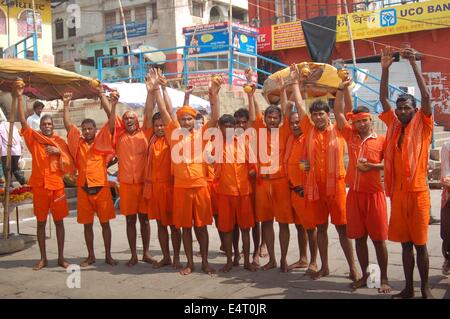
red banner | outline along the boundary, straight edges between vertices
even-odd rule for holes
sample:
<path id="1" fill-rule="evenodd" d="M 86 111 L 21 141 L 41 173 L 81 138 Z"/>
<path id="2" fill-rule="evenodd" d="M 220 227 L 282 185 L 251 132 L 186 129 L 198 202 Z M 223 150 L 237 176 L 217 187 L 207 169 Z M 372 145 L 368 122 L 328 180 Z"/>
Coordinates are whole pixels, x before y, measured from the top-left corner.
<path id="1" fill-rule="evenodd" d="M 257 40 L 257 51 L 260 52 L 267 52 L 272 51 L 272 26 L 265 26 L 267 27 L 262 27 L 257 30 L 259 30 L 259 34 Z"/>

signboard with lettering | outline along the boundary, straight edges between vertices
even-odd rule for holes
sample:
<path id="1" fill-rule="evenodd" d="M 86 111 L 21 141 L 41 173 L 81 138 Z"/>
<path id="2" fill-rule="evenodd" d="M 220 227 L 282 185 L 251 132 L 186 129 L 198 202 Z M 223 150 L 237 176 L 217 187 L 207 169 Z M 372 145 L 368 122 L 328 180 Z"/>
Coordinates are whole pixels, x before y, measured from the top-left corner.
<path id="1" fill-rule="evenodd" d="M 272 25 L 272 50 L 278 50 L 305 46 L 305 41 L 300 21 L 293 22 L 280 24 Z"/>
<path id="2" fill-rule="evenodd" d="M 143 36 L 147 34 L 147 22 L 133 22 L 126 23 L 127 34 L 128 38 L 138 37 L 139 36 Z M 105 41 L 115 40 L 120 40 L 125 38 L 123 30 L 123 24 L 115 24 L 117 25 L 108 26 L 106 30 Z"/>

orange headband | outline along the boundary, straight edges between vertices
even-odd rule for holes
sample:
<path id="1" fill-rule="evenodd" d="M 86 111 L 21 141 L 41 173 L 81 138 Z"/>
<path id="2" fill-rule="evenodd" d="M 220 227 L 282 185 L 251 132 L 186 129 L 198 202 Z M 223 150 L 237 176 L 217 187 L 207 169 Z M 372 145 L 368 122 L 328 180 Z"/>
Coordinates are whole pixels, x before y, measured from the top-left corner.
<path id="1" fill-rule="evenodd" d="M 348 112 L 345 117 L 353 123 L 359 120 L 365 119 L 367 118 L 371 118 L 371 114 L 367 112 L 363 112 L 355 114 L 352 112 Z"/>
<path id="2" fill-rule="evenodd" d="M 178 109 L 176 113 L 178 118 L 182 116 L 182 114 L 186 114 L 190 115 L 195 118 L 197 114 L 197 112 L 193 107 L 186 105 Z"/>

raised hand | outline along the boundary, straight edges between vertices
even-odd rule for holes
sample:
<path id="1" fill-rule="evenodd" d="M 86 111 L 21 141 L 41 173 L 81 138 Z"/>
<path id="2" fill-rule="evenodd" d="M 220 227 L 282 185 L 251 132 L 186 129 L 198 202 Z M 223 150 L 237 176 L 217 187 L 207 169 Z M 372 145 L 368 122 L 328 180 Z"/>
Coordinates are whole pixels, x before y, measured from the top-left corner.
<path id="1" fill-rule="evenodd" d="M 251 83 L 253 82 L 252 78 L 253 74 L 253 72 L 251 68 L 246 68 L 244 73 L 247 81 L 247 83 Z"/>
<path id="2" fill-rule="evenodd" d="M 403 59 L 408 59 L 411 65 L 412 65 L 416 63 L 415 54 L 416 56 L 416 52 L 413 48 L 407 47 L 409 48 L 404 48 L 400 53 Z"/>
<path id="3" fill-rule="evenodd" d="M 391 47 L 387 46 L 381 52 L 381 67 L 385 69 L 388 69 L 392 64 L 395 58 L 393 56 L 393 51 Z"/>
<path id="4" fill-rule="evenodd" d="M 69 104 L 73 97 L 73 93 L 69 91 L 67 91 L 63 93 L 63 101 L 64 105 L 69 105 Z"/>
<path id="5" fill-rule="evenodd" d="M 292 80 L 292 82 L 298 82 L 300 79 L 300 73 L 297 64 L 294 63 L 290 65 L 290 76 Z"/>
<path id="6" fill-rule="evenodd" d="M 161 87 L 165 88 L 166 86 L 167 88 L 168 82 L 166 78 L 162 73 L 161 69 L 158 69 L 157 73 L 158 75 L 158 83 Z"/>
<path id="7" fill-rule="evenodd" d="M 209 94 L 216 95 L 218 95 L 219 92 L 222 84 L 224 83 L 223 77 L 220 75 L 215 75 L 211 77 L 211 78 L 208 85 L 208 90 Z"/>
<path id="8" fill-rule="evenodd" d="M 15 82 L 13 84 L 12 88 L 12 92 L 11 92 L 13 96 L 18 97 L 22 96 L 24 91 L 25 86 L 25 82 L 20 78 L 17 78 Z"/>
<path id="9" fill-rule="evenodd" d="M 346 89 L 347 88 L 352 84 L 352 77 L 349 75 L 347 75 L 347 77 L 343 79 L 342 80 L 341 84 L 340 82 L 338 88 L 342 90 L 342 89 Z"/>
<path id="10" fill-rule="evenodd" d="M 160 85 L 159 80 L 158 82 L 159 76 L 159 74 L 157 70 L 153 68 L 151 68 L 146 76 L 144 80 L 148 91 L 153 90 L 159 89 Z"/>
<path id="11" fill-rule="evenodd" d="M 112 90 L 109 96 L 110 102 L 115 105 L 118 103 L 120 96 L 119 92 L 117 90 L 113 90 L 113 92 Z"/>

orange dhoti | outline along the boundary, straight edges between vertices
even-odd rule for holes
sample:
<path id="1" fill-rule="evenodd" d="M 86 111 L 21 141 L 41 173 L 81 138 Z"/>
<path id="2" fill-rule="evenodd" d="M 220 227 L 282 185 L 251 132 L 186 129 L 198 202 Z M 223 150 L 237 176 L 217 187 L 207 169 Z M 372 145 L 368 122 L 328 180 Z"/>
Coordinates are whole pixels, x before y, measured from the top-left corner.
<path id="1" fill-rule="evenodd" d="M 316 226 L 316 222 L 313 210 L 311 208 L 311 203 L 306 200 L 306 198 L 302 197 L 294 191 L 291 191 L 291 201 L 294 212 L 294 222 L 298 225 L 302 225 L 306 229 L 314 229 Z"/>
<path id="2" fill-rule="evenodd" d="M 331 196 L 326 196 L 326 185 L 322 183 L 318 183 L 319 196 L 320 196 L 319 200 L 313 201 L 309 201 L 307 205 L 311 205 L 311 208 L 315 216 L 315 221 L 317 225 L 327 224 L 329 220 L 329 216 L 331 215 L 331 223 L 335 225 L 343 225 L 347 224 L 346 213 L 346 198 L 345 183 L 343 179 L 338 181 L 337 191 L 335 195 Z"/>
<path id="3" fill-rule="evenodd" d="M 67 200 L 65 193 L 63 188 L 56 190 L 50 190 L 39 187 L 32 187 L 33 199 L 33 206 L 34 214 L 38 222 L 46 222 L 48 214 L 50 210 L 53 217 L 54 221 L 60 221 L 69 215 Z"/>
<path id="4" fill-rule="evenodd" d="M 288 180 L 287 178 L 278 178 L 276 179 L 261 179 L 256 182 L 256 194 L 255 198 L 256 212 L 256 220 L 259 222 L 263 222 L 272 220 L 275 218 L 278 223 L 294 223 L 294 218 L 290 200 L 290 192 Z"/>
<path id="5" fill-rule="evenodd" d="M 246 195 L 236 196 L 229 195 L 217 194 L 218 210 L 218 227 L 219 231 L 224 232 L 230 232 L 234 230 L 236 224 L 242 229 L 250 228 L 254 226 L 255 222 L 254 213 L 252 207 L 252 203 L 250 195 Z"/>
<path id="6" fill-rule="evenodd" d="M 173 218 L 172 208 L 173 202 L 173 186 L 169 183 L 162 182 L 160 183 L 151 183 L 147 184 L 144 188 L 144 193 L 141 206 L 140 207 L 140 211 L 148 214 L 149 219 L 155 219 L 161 222 L 161 225 L 166 226 L 174 225 Z M 145 193 L 149 192 L 149 194 Z"/>
<path id="7" fill-rule="evenodd" d="M 212 216 L 211 199 L 207 186 L 199 186 L 201 187 L 186 188 L 174 187 L 173 196 L 173 219 L 174 225 L 178 228 L 185 227 L 183 228 L 200 227 L 206 226 L 212 224 L 213 220 Z"/>
<path id="8" fill-rule="evenodd" d="M 94 220 L 94 214 L 97 213 L 100 223 L 106 223 L 111 219 L 115 219 L 115 211 L 111 194 L 110 187 L 102 187 L 100 191 L 96 194 L 90 195 L 84 190 L 80 187 L 78 187 L 77 196 L 77 206 L 78 214 L 77 219 L 78 223 L 83 224 L 92 224 Z"/>
<path id="9" fill-rule="evenodd" d="M 132 184 L 120 183 L 119 193 L 120 195 L 120 210 L 121 214 L 127 216 L 136 214 L 140 211 L 142 204 L 143 183 L 137 184 Z"/>
<path id="10" fill-rule="evenodd" d="M 350 190 L 347 196 L 346 208 L 347 218 L 347 237 L 351 239 L 357 239 L 369 235 L 373 241 L 383 241 L 388 239 L 388 225 L 386 199 L 383 192 L 367 193 Z"/>
<path id="11" fill-rule="evenodd" d="M 388 239 L 392 241 L 404 243 L 408 242 L 412 242 L 416 245 L 425 245 L 428 237 L 428 227 L 430 215 L 430 196 L 429 191 L 409 192 L 404 192 L 395 190 L 391 198 L 391 213 L 388 234 Z"/>
<path id="12" fill-rule="evenodd" d="M 217 184 L 215 181 L 207 181 L 208 189 L 211 199 L 211 206 L 213 214 L 213 215 L 217 215 L 218 213 L 218 201 L 217 197 L 218 197 L 216 192 Z"/>

